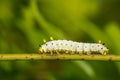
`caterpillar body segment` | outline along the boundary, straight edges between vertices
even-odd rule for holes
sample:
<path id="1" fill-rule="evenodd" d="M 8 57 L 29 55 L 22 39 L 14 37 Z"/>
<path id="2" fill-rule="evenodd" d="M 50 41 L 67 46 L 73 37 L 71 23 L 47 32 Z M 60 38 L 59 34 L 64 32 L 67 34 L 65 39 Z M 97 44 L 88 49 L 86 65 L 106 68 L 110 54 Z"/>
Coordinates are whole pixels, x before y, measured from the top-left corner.
<path id="1" fill-rule="evenodd" d="M 106 55 L 107 52 L 108 54 L 108 50 L 103 44 L 99 43 L 88 43 L 76 42 L 68 40 L 54 40 L 47 42 L 44 44 L 40 46 L 39 51 L 40 53 L 44 52 L 45 53 L 54 53 L 52 54 L 56 53 L 59 54 L 63 53 L 68 54 L 66 53 L 79 54 L 95 54 L 93 53 L 99 54 Z"/>

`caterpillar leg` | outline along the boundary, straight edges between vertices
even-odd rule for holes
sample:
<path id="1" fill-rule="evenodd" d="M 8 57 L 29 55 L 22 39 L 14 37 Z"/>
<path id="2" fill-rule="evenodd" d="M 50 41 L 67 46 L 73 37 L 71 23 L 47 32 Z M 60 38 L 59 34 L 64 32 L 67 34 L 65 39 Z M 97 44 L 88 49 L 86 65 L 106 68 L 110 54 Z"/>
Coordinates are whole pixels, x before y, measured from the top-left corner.
<path id="1" fill-rule="evenodd" d="M 102 55 L 106 55 L 107 54 L 106 50 L 105 53 L 104 51 Z"/>
<path id="2" fill-rule="evenodd" d="M 39 51 L 39 53 L 42 54 L 43 52 L 43 50 L 40 46 Z"/>
<path id="3" fill-rule="evenodd" d="M 76 53 L 73 51 L 68 51 L 67 49 L 66 53 L 68 54 L 72 54 L 71 55 Z"/>
<path id="4" fill-rule="evenodd" d="M 54 52 L 53 51 L 49 51 L 50 55 L 53 55 Z"/>
<path id="5" fill-rule="evenodd" d="M 80 51 L 78 52 L 75 53 L 81 55 L 83 54 L 83 51 Z"/>
<path id="6" fill-rule="evenodd" d="M 70 52 L 66 50 L 65 53 L 68 54 Z"/>
<path id="7" fill-rule="evenodd" d="M 102 55 L 106 55 L 108 53 L 109 49 L 106 49 L 102 54 Z"/>
<path id="8" fill-rule="evenodd" d="M 84 53 L 80 52 L 77 54 L 81 55 Z"/>
<path id="9" fill-rule="evenodd" d="M 56 54 L 59 55 L 59 51 L 56 50 Z"/>
<path id="10" fill-rule="evenodd" d="M 85 55 L 91 55 L 91 52 L 84 52 Z"/>
<path id="11" fill-rule="evenodd" d="M 90 55 L 91 55 L 91 52 L 88 52 L 85 54 Z"/>

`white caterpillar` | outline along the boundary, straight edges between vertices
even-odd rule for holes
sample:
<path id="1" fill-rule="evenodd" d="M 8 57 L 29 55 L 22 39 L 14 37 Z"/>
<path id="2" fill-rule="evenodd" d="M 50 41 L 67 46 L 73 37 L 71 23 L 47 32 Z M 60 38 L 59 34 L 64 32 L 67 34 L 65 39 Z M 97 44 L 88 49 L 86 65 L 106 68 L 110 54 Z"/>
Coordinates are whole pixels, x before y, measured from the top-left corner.
<path id="1" fill-rule="evenodd" d="M 103 44 L 99 43 L 87 43 L 77 42 L 65 40 L 54 40 L 52 41 L 46 42 L 46 43 L 40 46 L 39 51 L 39 52 L 43 53 L 41 52 L 48 53 L 55 52 L 64 53 L 68 53 L 81 54 L 85 54 L 98 53 L 103 55 L 107 55 L 105 54 L 109 51 L 108 50 Z"/>

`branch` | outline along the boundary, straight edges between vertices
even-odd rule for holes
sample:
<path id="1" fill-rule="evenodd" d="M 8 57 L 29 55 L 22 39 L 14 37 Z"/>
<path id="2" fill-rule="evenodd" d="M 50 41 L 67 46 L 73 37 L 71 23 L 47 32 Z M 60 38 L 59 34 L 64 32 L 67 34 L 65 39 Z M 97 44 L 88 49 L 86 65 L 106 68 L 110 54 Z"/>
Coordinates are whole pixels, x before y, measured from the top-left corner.
<path id="1" fill-rule="evenodd" d="M 106 61 L 120 61 L 120 55 L 85 55 L 73 54 L 69 55 L 71 54 L 56 54 L 52 55 L 48 54 L 0 54 L 0 60 L 91 60 Z"/>

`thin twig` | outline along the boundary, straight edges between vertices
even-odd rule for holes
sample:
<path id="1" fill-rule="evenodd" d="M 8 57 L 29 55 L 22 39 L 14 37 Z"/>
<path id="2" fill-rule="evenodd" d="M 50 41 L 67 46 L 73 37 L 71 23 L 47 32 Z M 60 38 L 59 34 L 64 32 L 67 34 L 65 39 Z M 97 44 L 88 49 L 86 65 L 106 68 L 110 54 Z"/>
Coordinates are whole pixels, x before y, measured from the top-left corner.
<path id="1" fill-rule="evenodd" d="M 60 55 L 56 54 L 57 55 L 53 54 L 55 55 L 45 54 L 0 54 L 0 60 L 91 60 L 106 61 L 120 61 L 120 55 L 86 55 L 72 54 L 73 55 L 67 54 L 58 54 Z"/>

